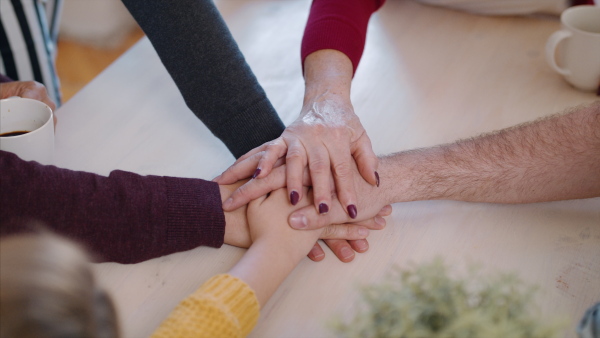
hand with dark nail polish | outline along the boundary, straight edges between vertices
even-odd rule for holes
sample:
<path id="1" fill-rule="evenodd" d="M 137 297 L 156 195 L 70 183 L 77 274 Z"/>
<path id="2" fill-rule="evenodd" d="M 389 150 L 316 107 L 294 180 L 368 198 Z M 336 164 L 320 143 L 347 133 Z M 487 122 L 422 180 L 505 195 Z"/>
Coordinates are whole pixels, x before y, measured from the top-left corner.
<path id="1" fill-rule="evenodd" d="M 259 168 L 257 168 L 252 176 L 252 179 L 254 179 L 260 175 L 261 171 L 261 169 Z"/>
<path id="2" fill-rule="evenodd" d="M 329 209 L 328 205 L 324 203 L 320 203 L 319 206 L 319 213 L 322 214 L 326 214 L 329 210 Z"/>
<path id="3" fill-rule="evenodd" d="M 348 215 L 353 219 L 355 219 L 357 216 L 357 209 L 355 205 L 353 204 L 347 206 Z"/>
<path id="4" fill-rule="evenodd" d="M 297 204 L 299 200 L 299 196 L 298 192 L 294 191 L 293 190 L 290 194 L 290 201 L 292 205 L 296 205 Z"/>

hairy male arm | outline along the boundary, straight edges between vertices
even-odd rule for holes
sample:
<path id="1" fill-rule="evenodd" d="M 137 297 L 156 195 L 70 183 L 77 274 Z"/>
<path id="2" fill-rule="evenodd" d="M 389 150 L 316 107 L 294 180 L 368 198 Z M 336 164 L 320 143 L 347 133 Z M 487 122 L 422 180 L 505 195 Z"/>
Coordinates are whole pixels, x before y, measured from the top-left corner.
<path id="1" fill-rule="evenodd" d="M 430 199 L 447 199 L 478 202 L 505 203 L 528 203 L 600 196 L 600 100 L 589 105 L 576 107 L 562 114 L 552 116 L 510 128 L 440 146 L 398 153 L 382 158 L 380 164 L 382 181 L 394 182 L 391 187 L 393 202 Z"/>

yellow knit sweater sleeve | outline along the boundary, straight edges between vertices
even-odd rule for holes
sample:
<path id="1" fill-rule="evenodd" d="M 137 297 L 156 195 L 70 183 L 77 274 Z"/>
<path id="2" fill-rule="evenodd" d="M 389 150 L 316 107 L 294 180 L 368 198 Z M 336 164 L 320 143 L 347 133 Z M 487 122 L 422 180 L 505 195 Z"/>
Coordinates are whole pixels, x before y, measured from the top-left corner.
<path id="1" fill-rule="evenodd" d="M 222 337 L 245 337 L 250 333 L 256 324 L 260 313 L 259 304 L 254 292 L 245 282 L 228 274 L 221 274 L 211 278 L 196 291 L 181 302 L 153 334 L 153 338 L 170 337 L 205 337 L 209 338 Z"/>

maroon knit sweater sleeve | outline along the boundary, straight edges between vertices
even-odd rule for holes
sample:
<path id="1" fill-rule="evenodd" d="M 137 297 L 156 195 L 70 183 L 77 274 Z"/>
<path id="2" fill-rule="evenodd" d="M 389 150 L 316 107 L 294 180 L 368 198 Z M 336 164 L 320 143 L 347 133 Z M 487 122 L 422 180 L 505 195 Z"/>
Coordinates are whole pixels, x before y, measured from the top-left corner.
<path id="1" fill-rule="evenodd" d="M 24 161 L 12 153 L 0 151 L 0 236 L 32 230 L 37 224 L 82 243 L 96 255 L 98 261 L 110 261 L 122 263 L 134 263 L 204 245 L 218 247 L 223 244 L 225 221 L 219 189 L 217 183 L 196 179 L 152 176 L 141 176 L 130 172 L 114 171 L 107 177 L 85 172 L 75 171 Z"/>
<path id="2" fill-rule="evenodd" d="M 367 28 L 369 20 L 372 14 L 382 6 L 385 0 L 313 0 L 302 42 L 301 49 L 301 60 L 303 65 L 306 57 L 313 52 L 324 49 L 334 49 L 342 52 L 348 56 L 352 62 L 354 71 L 355 72 L 363 53 L 366 37 Z"/>

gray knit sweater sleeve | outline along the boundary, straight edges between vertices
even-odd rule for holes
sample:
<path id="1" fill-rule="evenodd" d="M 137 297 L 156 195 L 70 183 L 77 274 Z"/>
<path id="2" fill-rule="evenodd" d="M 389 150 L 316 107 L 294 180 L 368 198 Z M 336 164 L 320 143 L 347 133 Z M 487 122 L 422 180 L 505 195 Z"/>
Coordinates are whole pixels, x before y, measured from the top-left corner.
<path id="1" fill-rule="evenodd" d="M 285 127 L 246 62 L 220 14 L 211 0 L 122 0 L 125 5 L 147 35 L 164 65 L 178 87 L 187 105 L 203 122 L 228 148 L 237 158 L 254 148 L 281 135 Z"/>

